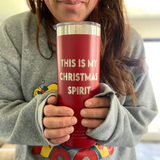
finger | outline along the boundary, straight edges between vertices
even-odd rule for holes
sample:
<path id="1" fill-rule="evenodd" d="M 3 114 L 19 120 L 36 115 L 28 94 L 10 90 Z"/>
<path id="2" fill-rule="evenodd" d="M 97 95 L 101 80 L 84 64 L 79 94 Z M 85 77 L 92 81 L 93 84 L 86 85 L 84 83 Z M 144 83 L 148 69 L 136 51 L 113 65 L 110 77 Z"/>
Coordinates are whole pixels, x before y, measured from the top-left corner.
<path id="1" fill-rule="evenodd" d="M 48 104 L 56 105 L 58 101 L 56 96 L 52 96 L 48 98 L 47 103 Z"/>
<path id="2" fill-rule="evenodd" d="M 108 97 L 94 97 L 96 98 L 91 98 L 85 101 L 85 106 L 88 107 L 109 107 L 110 105 L 110 98 Z"/>
<path id="3" fill-rule="evenodd" d="M 63 128 L 55 129 L 45 129 L 44 132 L 44 136 L 48 139 L 54 139 L 63 137 L 69 135 L 67 134 L 71 134 L 74 130 L 74 127 L 72 126 Z"/>
<path id="4" fill-rule="evenodd" d="M 73 125 L 75 125 L 77 122 L 77 118 L 75 117 L 44 117 L 43 120 L 43 124 L 46 128 L 51 129 L 55 129 L 59 128 L 66 127 Z"/>
<path id="5" fill-rule="evenodd" d="M 66 135 L 66 136 L 58 138 L 53 139 L 49 139 L 50 142 L 54 144 L 61 144 L 69 140 L 70 139 L 70 135 Z"/>
<path id="6" fill-rule="evenodd" d="M 44 107 L 44 111 L 43 111 L 45 116 L 50 117 L 61 116 L 59 117 L 68 116 L 73 116 L 74 115 L 74 111 L 70 108 L 69 107 L 57 106 L 51 105 L 47 105 Z"/>
<path id="7" fill-rule="evenodd" d="M 91 118 L 96 118 L 94 119 L 99 118 L 103 118 L 103 119 L 107 117 L 109 110 L 109 108 L 85 108 L 83 109 L 82 109 L 80 113 L 82 117 Z"/>
<path id="8" fill-rule="evenodd" d="M 91 128 L 95 128 L 102 124 L 104 121 L 104 119 L 82 119 L 81 124 L 85 127 Z"/>

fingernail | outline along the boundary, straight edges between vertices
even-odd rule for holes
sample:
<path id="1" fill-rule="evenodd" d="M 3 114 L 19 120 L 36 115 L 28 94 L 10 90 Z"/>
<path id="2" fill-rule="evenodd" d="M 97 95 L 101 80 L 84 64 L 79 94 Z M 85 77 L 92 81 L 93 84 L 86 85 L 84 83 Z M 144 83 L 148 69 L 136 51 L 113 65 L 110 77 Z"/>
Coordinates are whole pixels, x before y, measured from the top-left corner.
<path id="1" fill-rule="evenodd" d="M 71 111 L 67 111 L 67 115 L 70 116 L 72 116 L 73 115 Z"/>
<path id="2" fill-rule="evenodd" d="M 72 117 L 70 120 L 70 121 L 72 125 L 76 124 L 77 121 L 75 117 Z"/>
<path id="3" fill-rule="evenodd" d="M 88 121 L 84 119 L 83 118 L 83 122 L 82 122 L 85 126 L 88 122 Z"/>
<path id="4" fill-rule="evenodd" d="M 81 114 L 82 112 L 82 116 L 86 116 L 87 114 L 88 113 L 84 110 L 82 110 Z"/>
<path id="5" fill-rule="evenodd" d="M 69 133 L 72 133 L 74 129 L 72 126 L 70 127 L 67 128 L 67 129 Z"/>
<path id="6" fill-rule="evenodd" d="M 70 135 L 66 135 L 68 136 L 64 137 L 65 142 L 66 141 L 70 139 Z"/>
<path id="7" fill-rule="evenodd" d="M 91 107 L 92 103 L 91 101 L 87 101 L 85 106 L 87 107 Z"/>

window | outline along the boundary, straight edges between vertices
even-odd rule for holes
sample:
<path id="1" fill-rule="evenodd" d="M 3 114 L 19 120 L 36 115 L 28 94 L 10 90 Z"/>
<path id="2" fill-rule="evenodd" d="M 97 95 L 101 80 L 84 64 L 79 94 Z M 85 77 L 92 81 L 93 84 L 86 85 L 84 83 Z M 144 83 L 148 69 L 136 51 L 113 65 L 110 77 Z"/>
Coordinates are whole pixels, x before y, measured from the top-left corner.
<path id="1" fill-rule="evenodd" d="M 160 40 L 158 41 L 144 41 L 145 50 L 146 54 L 146 60 L 148 64 L 149 68 L 149 73 L 152 84 L 156 99 L 158 107 L 159 113 L 156 117 L 151 123 L 149 126 L 149 130 L 147 134 L 142 138 L 142 140 L 151 141 L 160 141 Z"/>

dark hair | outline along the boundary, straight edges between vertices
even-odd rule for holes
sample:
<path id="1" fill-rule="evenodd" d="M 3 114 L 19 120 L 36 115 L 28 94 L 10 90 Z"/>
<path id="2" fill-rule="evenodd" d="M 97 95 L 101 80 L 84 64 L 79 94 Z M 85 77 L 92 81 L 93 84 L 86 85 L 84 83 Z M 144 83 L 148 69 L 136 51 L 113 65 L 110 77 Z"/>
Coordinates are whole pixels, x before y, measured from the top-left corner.
<path id="1" fill-rule="evenodd" d="M 90 15 L 87 19 L 87 21 L 91 21 L 96 22 L 101 24 L 101 30 L 102 34 L 101 35 L 102 39 L 101 48 L 101 67 L 100 65 L 101 71 L 100 76 L 101 82 L 105 82 L 107 80 L 109 84 L 116 92 L 118 97 L 121 95 L 131 95 L 133 99 L 134 103 L 136 103 L 136 97 L 134 91 L 133 83 L 131 75 L 130 67 L 135 66 L 143 66 L 143 59 L 130 59 L 127 55 L 128 52 L 126 48 L 127 47 L 126 38 L 126 31 L 128 27 L 128 34 L 129 32 L 129 28 L 126 24 L 124 15 L 125 11 L 123 0 L 100 0 Z M 41 29 L 40 25 L 43 18 L 44 22 L 45 32 L 44 36 L 48 39 L 48 45 L 52 53 L 51 57 L 54 53 L 52 47 L 53 43 L 51 41 L 51 31 L 53 28 L 54 23 L 53 20 L 53 16 L 45 4 L 44 0 L 27 0 L 29 6 L 32 12 L 36 14 L 38 23 L 37 32 L 37 43 L 40 54 L 43 56 L 39 48 L 38 37 L 39 39 L 39 32 L 40 30 L 44 33 Z M 50 59 L 45 57 L 43 58 Z"/>

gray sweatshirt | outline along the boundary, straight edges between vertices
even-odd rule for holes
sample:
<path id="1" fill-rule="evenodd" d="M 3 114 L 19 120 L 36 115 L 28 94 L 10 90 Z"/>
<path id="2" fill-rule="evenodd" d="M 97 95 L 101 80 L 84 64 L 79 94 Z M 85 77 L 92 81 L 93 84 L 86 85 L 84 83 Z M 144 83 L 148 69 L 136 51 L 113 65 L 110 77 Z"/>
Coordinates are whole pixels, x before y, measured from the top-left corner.
<path id="1" fill-rule="evenodd" d="M 89 148 L 81 149 L 68 148 L 61 145 L 55 145 L 51 143 L 44 137 L 43 132 L 44 129 L 42 121 L 43 117 L 43 108 L 48 97 L 52 95 L 57 95 L 57 71 L 56 54 L 49 60 L 44 59 L 38 52 L 36 42 L 36 33 L 37 25 L 36 16 L 30 12 L 26 12 L 12 17 L 5 21 L 0 27 L 0 109 L 0 140 L 7 143 L 16 144 L 16 149 L 15 160 L 87 160 L 136 160 L 135 147 L 140 140 L 143 134 L 147 133 L 148 125 L 157 114 L 157 108 L 151 83 L 148 74 L 148 68 L 145 63 L 145 74 L 140 67 L 132 67 L 132 71 L 135 77 L 136 83 L 134 83 L 135 92 L 139 91 L 137 95 L 137 106 L 135 107 L 131 96 L 122 96 L 118 99 L 113 89 L 108 84 L 100 83 L 100 92 L 97 96 L 109 96 L 111 100 L 110 111 L 104 122 L 90 133 L 87 135 L 97 140 L 97 144 Z M 145 57 L 143 42 L 140 36 L 135 30 L 131 29 L 131 36 L 130 57 L 135 58 Z M 41 50 L 44 56 L 50 57 L 51 51 L 49 50 L 46 38 L 40 33 L 40 37 L 39 41 Z"/>

